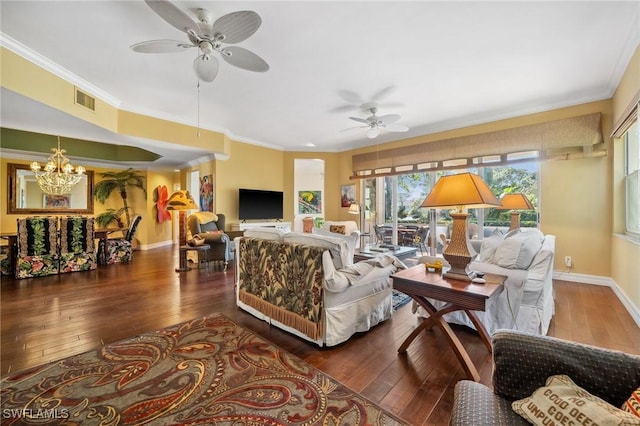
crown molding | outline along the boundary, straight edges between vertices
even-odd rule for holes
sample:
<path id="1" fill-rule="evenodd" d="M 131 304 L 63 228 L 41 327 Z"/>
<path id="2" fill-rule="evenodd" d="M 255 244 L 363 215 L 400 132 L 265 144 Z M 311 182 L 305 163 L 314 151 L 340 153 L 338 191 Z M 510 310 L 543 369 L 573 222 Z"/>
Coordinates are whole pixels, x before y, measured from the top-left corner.
<path id="1" fill-rule="evenodd" d="M 32 63 L 57 76 L 98 98 L 99 98 L 115 108 L 120 108 L 121 101 L 98 87 L 79 77 L 75 74 L 38 53 L 16 40 L 5 34 L 0 31 L 0 46 L 5 48 L 24 58 Z"/>

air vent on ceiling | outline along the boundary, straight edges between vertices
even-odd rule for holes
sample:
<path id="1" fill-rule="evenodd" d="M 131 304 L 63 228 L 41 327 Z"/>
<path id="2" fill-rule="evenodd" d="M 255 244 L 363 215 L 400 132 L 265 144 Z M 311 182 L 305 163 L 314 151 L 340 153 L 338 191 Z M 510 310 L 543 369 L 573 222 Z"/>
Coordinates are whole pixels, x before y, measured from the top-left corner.
<path id="1" fill-rule="evenodd" d="M 75 90 L 75 103 L 90 109 L 91 111 L 95 111 L 95 98 L 82 91 L 76 87 Z"/>

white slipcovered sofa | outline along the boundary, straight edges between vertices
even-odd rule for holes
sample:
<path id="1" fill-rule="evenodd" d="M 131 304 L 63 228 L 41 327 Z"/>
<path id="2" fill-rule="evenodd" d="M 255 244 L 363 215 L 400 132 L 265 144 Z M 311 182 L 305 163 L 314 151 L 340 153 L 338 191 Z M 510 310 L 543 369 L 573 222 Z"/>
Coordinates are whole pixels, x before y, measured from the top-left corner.
<path id="1" fill-rule="evenodd" d="M 344 226 L 344 231 L 342 234 L 346 235 L 350 235 L 355 237 L 356 244 L 355 247 L 360 249 L 360 235 L 361 233 L 356 222 L 356 221 L 347 220 L 349 221 L 325 221 L 320 229 L 336 233 L 341 233 L 336 231 L 340 229 Z"/>
<path id="2" fill-rule="evenodd" d="M 237 253 L 236 260 L 236 303 L 240 308 L 273 325 L 321 346 L 333 346 L 348 340 L 354 333 L 366 331 L 377 324 L 390 318 L 392 314 L 392 282 L 389 276 L 405 265 L 392 255 L 382 255 L 374 259 L 353 264 L 353 247 L 347 238 L 305 233 L 287 232 L 272 228 L 255 228 L 245 231 L 244 237 L 235 239 Z"/>
<path id="3" fill-rule="evenodd" d="M 553 268 L 555 249 L 555 235 L 542 235 L 539 230 L 513 231 L 505 235 L 497 233 L 474 244 L 476 248 L 480 248 L 477 258 L 469 264 L 469 269 L 474 271 L 507 275 L 504 291 L 492 303 L 488 303 L 485 312 L 476 313 L 490 335 L 497 329 L 510 329 L 543 335 L 547 334 L 551 319 L 554 314 Z M 444 315 L 448 322 L 475 328 L 463 310 Z M 426 318 L 428 314 L 420 307 L 414 307 L 415 313 Z M 430 300 L 438 308 L 442 307 L 444 302 Z M 423 261 L 430 261 L 427 256 Z"/>

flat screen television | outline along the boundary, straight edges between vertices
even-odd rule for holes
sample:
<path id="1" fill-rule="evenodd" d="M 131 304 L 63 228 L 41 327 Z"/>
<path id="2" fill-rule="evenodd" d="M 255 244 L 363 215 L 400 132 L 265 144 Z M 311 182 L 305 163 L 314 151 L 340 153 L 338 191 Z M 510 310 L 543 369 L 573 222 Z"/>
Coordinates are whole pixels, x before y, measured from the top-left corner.
<path id="1" fill-rule="evenodd" d="M 283 192 L 279 191 L 275 191 L 248 189 L 240 189 L 239 190 L 239 220 L 271 220 L 275 219 L 280 220 L 283 218 Z"/>

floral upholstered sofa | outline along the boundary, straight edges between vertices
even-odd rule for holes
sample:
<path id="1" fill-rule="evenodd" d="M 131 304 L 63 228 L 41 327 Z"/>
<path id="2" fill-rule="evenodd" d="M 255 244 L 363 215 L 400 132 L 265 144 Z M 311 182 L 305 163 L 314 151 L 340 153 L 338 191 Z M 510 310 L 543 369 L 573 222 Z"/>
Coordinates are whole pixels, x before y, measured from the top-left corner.
<path id="1" fill-rule="evenodd" d="M 393 256 L 381 256 L 375 259 L 353 264 L 353 247 L 343 238 L 322 235 L 287 232 L 273 228 L 246 230 L 244 237 L 235 239 L 237 250 L 236 302 L 240 308 L 269 323 L 321 346 L 333 346 L 348 340 L 354 333 L 367 331 L 375 325 L 390 318 L 393 310 L 391 274 L 405 266 Z"/>

